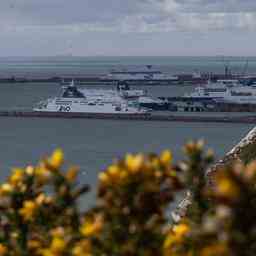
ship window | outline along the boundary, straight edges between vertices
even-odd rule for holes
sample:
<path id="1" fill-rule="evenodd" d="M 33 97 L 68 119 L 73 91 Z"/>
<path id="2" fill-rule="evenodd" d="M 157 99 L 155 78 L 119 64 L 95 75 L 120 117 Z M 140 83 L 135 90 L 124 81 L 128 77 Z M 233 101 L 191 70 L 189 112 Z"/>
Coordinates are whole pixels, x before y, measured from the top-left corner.
<path id="1" fill-rule="evenodd" d="M 231 91 L 231 95 L 234 96 L 252 96 L 252 93 L 248 92 L 239 92 Z"/>
<path id="2" fill-rule="evenodd" d="M 226 92 L 227 89 L 225 88 L 216 88 L 210 89 L 212 88 L 209 88 L 205 89 L 206 94 L 207 93 L 216 92 Z"/>

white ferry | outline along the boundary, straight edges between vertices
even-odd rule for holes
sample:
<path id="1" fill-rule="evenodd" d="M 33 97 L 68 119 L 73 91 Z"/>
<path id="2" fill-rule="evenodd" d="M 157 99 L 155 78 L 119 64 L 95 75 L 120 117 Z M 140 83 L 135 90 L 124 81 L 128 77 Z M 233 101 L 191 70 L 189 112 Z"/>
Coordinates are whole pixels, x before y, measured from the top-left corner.
<path id="1" fill-rule="evenodd" d="M 183 98 L 188 99 L 192 101 L 203 101 L 212 100 L 216 102 L 230 103 L 241 104 L 256 104 L 256 86 L 247 86 L 240 84 L 238 80 L 218 80 L 217 83 L 209 83 L 205 86 L 200 86 L 195 88 L 194 92 L 185 95 Z"/>
<path id="2" fill-rule="evenodd" d="M 173 75 L 164 73 L 158 70 L 151 70 L 152 66 L 151 65 L 147 65 L 145 70 L 133 70 L 135 71 L 130 70 L 116 71 L 112 71 L 104 78 L 106 79 L 115 80 L 134 81 L 153 81 L 151 82 L 157 81 L 162 82 L 164 81 L 169 82 L 178 81 L 178 77 Z"/>
<path id="3" fill-rule="evenodd" d="M 115 114 L 135 114 L 137 115 L 149 113 L 149 110 L 140 107 L 136 101 L 130 101 L 123 98 L 117 95 L 114 97 L 104 97 L 104 95 L 97 95 L 92 93 L 91 95 L 85 95 L 82 91 L 78 90 L 73 81 L 69 86 L 64 88 L 64 91 L 60 97 L 58 97 L 39 102 L 33 109 L 34 111 L 41 112 L 59 112 L 82 113 Z"/>
<path id="4" fill-rule="evenodd" d="M 99 98 L 112 100 L 115 99 L 119 99 L 120 97 L 127 100 L 132 100 L 136 101 L 139 105 L 140 107 L 149 109 L 157 111 L 160 110 L 165 111 L 163 110 L 168 110 L 169 108 L 170 103 L 161 99 L 152 97 L 148 95 L 146 91 L 142 90 L 137 90 L 131 89 L 127 82 L 123 81 L 119 81 L 116 90 L 104 89 L 85 89 L 81 90 L 85 96 L 95 97 Z"/>

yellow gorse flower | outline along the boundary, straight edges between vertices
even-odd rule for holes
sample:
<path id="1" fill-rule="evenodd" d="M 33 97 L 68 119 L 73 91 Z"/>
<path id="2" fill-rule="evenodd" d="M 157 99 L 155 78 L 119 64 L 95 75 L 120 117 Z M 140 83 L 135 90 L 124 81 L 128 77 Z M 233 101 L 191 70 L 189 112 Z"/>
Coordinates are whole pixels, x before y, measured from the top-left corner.
<path id="1" fill-rule="evenodd" d="M 112 165 L 107 169 L 107 173 L 110 178 L 112 182 L 118 182 L 118 181 L 120 177 L 120 170 L 118 166 L 116 165 Z"/>
<path id="2" fill-rule="evenodd" d="M 177 225 L 175 225 L 168 235 L 164 243 L 164 249 L 166 249 L 168 250 L 172 248 L 172 246 L 177 245 L 182 242 L 184 237 L 190 232 L 190 228 L 187 224 L 183 223 Z"/>
<path id="3" fill-rule="evenodd" d="M 145 159 L 144 160 L 144 156 L 141 154 L 134 155 L 128 154 L 127 154 L 125 158 L 125 163 L 128 170 L 129 171 L 132 173 L 137 173 L 141 168 Z"/>
<path id="4" fill-rule="evenodd" d="M 48 182 L 50 179 L 52 175 L 52 174 L 46 167 L 42 162 L 40 165 L 35 168 L 35 175 L 37 179 L 37 182 L 41 184 L 42 185 Z"/>
<path id="5" fill-rule="evenodd" d="M 91 242 L 88 240 L 83 240 L 79 242 L 74 246 L 74 248 L 72 250 L 72 255 L 75 256 L 82 256 L 80 255 L 87 256 L 92 256 L 91 252 L 92 248 Z"/>
<path id="6" fill-rule="evenodd" d="M 13 192 L 14 189 L 12 185 L 8 183 L 5 183 L 1 185 L 0 188 L 0 195 L 4 196 L 7 195 L 8 195 Z"/>
<path id="7" fill-rule="evenodd" d="M 15 169 L 14 168 L 13 173 L 9 179 L 10 185 L 11 183 L 14 187 L 15 186 L 23 180 L 24 175 L 24 171 L 21 169 Z"/>
<path id="8" fill-rule="evenodd" d="M 186 224 L 182 223 L 177 225 L 176 224 L 173 228 L 173 231 L 176 236 L 176 237 L 180 238 L 189 233 L 190 231 L 190 227 Z"/>
<path id="9" fill-rule="evenodd" d="M 39 206 L 45 203 L 47 204 L 51 203 L 53 199 L 52 198 L 51 196 L 47 196 L 43 193 L 40 193 L 35 199 L 36 204 Z"/>
<path id="10" fill-rule="evenodd" d="M 80 229 L 81 234 L 85 236 L 94 236 L 99 234 L 102 229 L 103 225 L 103 220 L 102 216 L 98 215 L 99 216 L 95 216 L 94 219 L 86 219 L 81 228 Z"/>
<path id="11" fill-rule="evenodd" d="M 34 175 L 35 170 L 33 166 L 27 166 L 25 170 L 25 173 L 30 176 Z"/>
<path id="12" fill-rule="evenodd" d="M 66 179 L 70 182 L 74 182 L 76 180 L 79 170 L 79 168 L 75 167 L 71 167 L 73 168 L 70 168 L 66 174 Z"/>
<path id="13" fill-rule="evenodd" d="M 51 243 L 51 247 L 50 248 L 51 252 L 55 253 L 56 254 L 62 253 L 65 250 L 66 246 L 66 240 L 65 242 L 64 238 L 62 238 L 58 236 L 59 237 L 54 237 Z"/>
<path id="14" fill-rule="evenodd" d="M 24 220 L 29 221 L 33 220 L 35 213 L 38 207 L 38 206 L 34 201 L 28 200 L 23 203 L 23 207 L 19 210 L 21 216 L 23 216 Z"/>
<path id="15" fill-rule="evenodd" d="M 54 151 L 52 155 L 49 159 L 48 161 L 51 166 L 56 169 L 60 168 L 64 161 L 64 155 L 62 150 L 60 149 L 58 149 Z"/>
<path id="16" fill-rule="evenodd" d="M 107 184 L 111 181 L 110 180 L 108 174 L 105 172 L 101 172 L 98 176 L 100 182 L 106 185 Z"/>
<path id="17" fill-rule="evenodd" d="M 234 199 L 238 197 L 240 193 L 238 186 L 230 179 L 232 178 L 224 177 L 219 177 L 221 178 L 217 178 L 217 180 L 216 185 L 214 189 L 216 196 L 224 197 L 232 199 Z"/>
<path id="18" fill-rule="evenodd" d="M 162 164 L 167 165 L 169 165 L 171 163 L 172 159 L 172 153 L 168 150 L 166 150 L 162 152 L 160 156 L 160 160 Z"/>
<path id="19" fill-rule="evenodd" d="M 121 185 L 122 182 L 125 181 L 128 176 L 128 174 L 127 170 L 121 168 L 117 165 L 111 165 L 105 172 L 101 172 L 98 176 L 99 180 L 100 181 L 102 185 L 111 185 L 109 184 L 115 185 Z"/>
<path id="20" fill-rule="evenodd" d="M 40 249 L 40 254 L 38 255 L 47 256 L 56 256 L 56 254 L 49 249 L 42 249 L 41 251 Z"/>

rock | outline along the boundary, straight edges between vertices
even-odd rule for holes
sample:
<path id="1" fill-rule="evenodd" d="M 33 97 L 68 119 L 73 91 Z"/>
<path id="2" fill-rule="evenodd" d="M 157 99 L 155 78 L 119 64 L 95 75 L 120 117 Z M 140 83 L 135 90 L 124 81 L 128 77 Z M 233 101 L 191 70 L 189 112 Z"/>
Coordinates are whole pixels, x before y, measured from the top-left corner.
<path id="1" fill-rule="evenodd" d="M 212 166 L 206 172 L 206 176 L 208 180 L 208 184 L 212 186 L 213 182 L 212 178 L 214 174 L 225 166 L 235 161 L 240 161 L 244 163 L 247 163 L 255 159 L 256 159 L 256 127 L 255 127 L 235 146 L 220 160 Z M 172 212 L 172 217 L 175 222 L 179 222 L 180 218 L 185 216 L 188 208 L 191 203 L 191 194 L 188 192 L 185 197 L 180 203 L 175 211 Z"/>

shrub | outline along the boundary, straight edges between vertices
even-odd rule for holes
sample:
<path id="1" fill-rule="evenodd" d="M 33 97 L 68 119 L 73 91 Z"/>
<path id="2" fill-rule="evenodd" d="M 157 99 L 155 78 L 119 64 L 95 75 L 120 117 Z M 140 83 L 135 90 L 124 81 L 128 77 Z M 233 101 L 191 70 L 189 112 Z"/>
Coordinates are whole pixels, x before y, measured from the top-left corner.
<path id="1" fill-rule="evenodd" d="M 205 176 L 205 172 L 213 162 L 213 155 L 211 151 L 204 152 L 203 142 L 189 143 L 183 148 L 187 158 L 182 162 L 176 164 L 172 163 L 172 155 L 170 151 L 164 151 L 160 155 L 152 154 L 143 154 L 129 155 L 115 162 L 104 171 L 100 173 L 95 206 L 86 212 L 80 210 L 78 201 L 89 189 L 87 185 L 79 185 L 77 181 L 78 168 L 72 167 L 63 171 L 63 154 L 61 150 L 57 150 L 48 158 L 42 159 L 36 167 L 29 166 L 23 169 L 14 169 L 7 181 L 0 186 L 0 256 L 25 255 L 46 256 L 91 255 L 122 256 L 161 256 L 197 256 L 256 255 L 256 226 L 254 222 L 256 215 L 256 162 L 250 162 L 249 164 L 233 163 L 217 172 L 214 178 L 214 186 L 209 187 Z M 176 194 L 187 189 L 191 194 L 191 202 L 186 214 L 176 223 L 170 220 L 167 213 L 170 205 L 176 205 Z"/>

